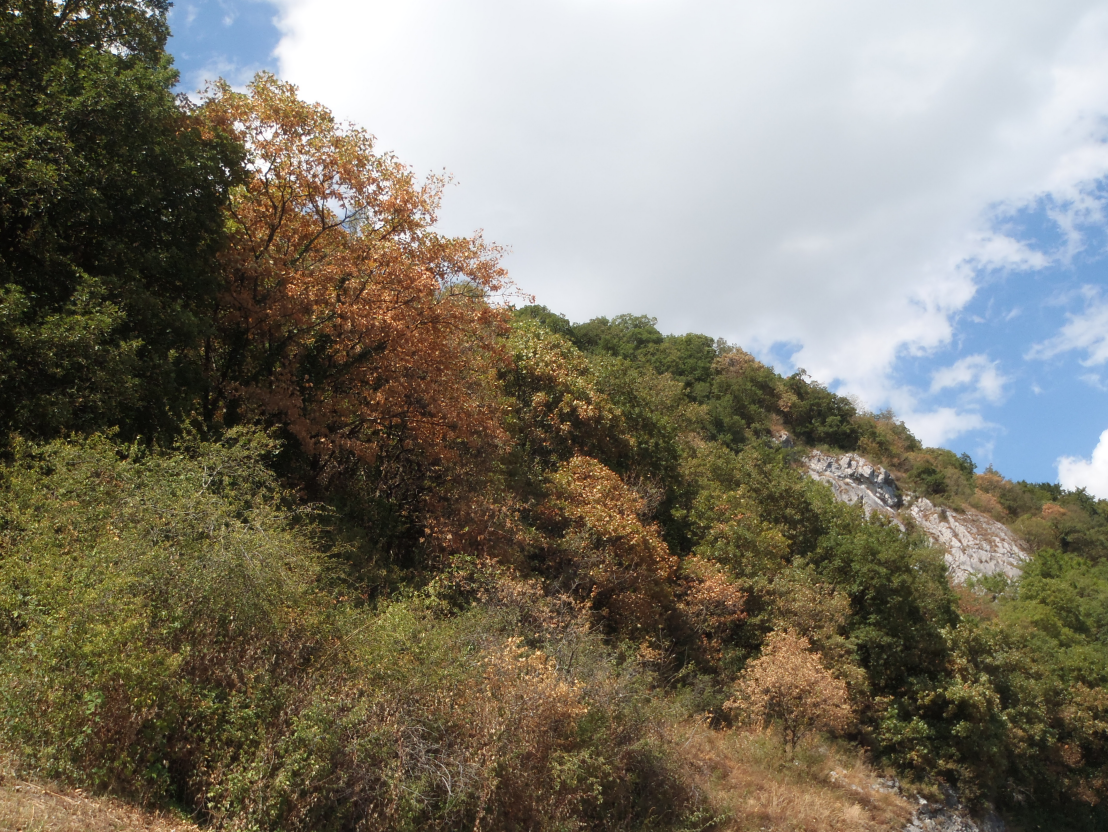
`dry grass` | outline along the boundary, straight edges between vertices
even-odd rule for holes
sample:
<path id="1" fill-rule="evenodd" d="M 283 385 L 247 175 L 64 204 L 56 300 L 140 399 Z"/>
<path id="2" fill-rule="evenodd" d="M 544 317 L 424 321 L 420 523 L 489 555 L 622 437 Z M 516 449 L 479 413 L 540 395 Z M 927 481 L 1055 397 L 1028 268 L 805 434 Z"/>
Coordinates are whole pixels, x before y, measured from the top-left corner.
<path id="1" fill-rule="evenodd" d="M 805 742 L 788 754 L 779 739 L 771 733 L 739 730 L 715 731 L 700 725 L 684 725 L 668 734 L 715 811 L 724 816 L 721 832 L 901 832 L 914 807 L 900 795 L 881 790 L 882 780 L 859 753 L 841 745 Z M 83 792 L 21 780 L 10 766 L 0 765 L 0 832 L 200 832 L 198 827 L 178 817 L 145 811 L 112 799 L 87 797 Z"/>
<path id="2" fill-rule="evenodd" d="M 778 739 L 766 733 L 742 731 L 718 731 L 692 730 L 681 751 L 701 782 L 701 786 L 716 810 L 728 817 L 721 829 L 731 832 L 901 832 L 912 813 L 912 805 L 898 794 L 881 791 L 881 777 L 866 764 L 861 754 L 815 741 L 802 744 L 788 755 Z"/>
<path id="3" fill-rule="evenodd" d="M 0 767 L 0 832 L 198 832 L 198 827 L 191 823 L 162 813 L 149 812 L 112 799 L 88 797 L 81 792 L 25 781 L 12 774 L 9 766 Z"/>

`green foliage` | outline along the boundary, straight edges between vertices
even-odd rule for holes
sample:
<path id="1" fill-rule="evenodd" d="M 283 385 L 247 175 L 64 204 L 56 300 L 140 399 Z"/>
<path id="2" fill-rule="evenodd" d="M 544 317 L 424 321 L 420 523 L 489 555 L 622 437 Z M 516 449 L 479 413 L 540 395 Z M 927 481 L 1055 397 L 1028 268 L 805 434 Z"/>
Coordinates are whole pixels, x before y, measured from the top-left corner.
<path id="1" fill-rule="evenodd" d="M 1031 828 L 1041 828 L 1045 806 L 1056 806 L 1075 823 L 1071 828 L 1098 828 L 1105 820 L 1100 796 L 1108 769 L 1108 751 L 1104 730 L 1108 701 L 1103 690 L 1108 679 L 1108 643 L 1104 612 L 1108 606 L 1108 575 L 1100 565 L 1049 549 L 1034 556 L 1019 583 L 993 587 L 995 601 L 989 601 L 982 585 L 969 591 L 972 604 L 956 626 L 943 631 L 949 650 L 945 674 L 915 687 L 911 696 L 883 699 L 884 712 L 878 734 L 900 764 L 932 770 L 960 784 L 964 796 L 970 799 L 988 795 L 1006 805 Z"/>
<path id="2" fill-rule="evenodd" d="M 734 681 L 774 670 L 775 682 L 796 681 L 772 655 L 785 632 L 814 680 L 806 708 L 829 696 L 859 718 L 851 735 L 878 756 L 923 780 L 949 782 L 971 801 L 997 801 L 1032 824 L 1051 807 L 1087 828 L 1104 827 L 1108 775 L 1108 502 L 1050 484 L 1014 483 L 947 450 L 923 447 L 891 411 L 869 415 L 799 371 L 785 379 L 744 351 L 701 334 L 662 335 L 654 317 L 623 315 L 575 324 L 537 304 L 513 311 L 507 332 L 485 300 L 463 288 L 455 298 L 489 326 L 475 342 L 426 338 L 434 361 L 405 363 L 339 329 L 304 348 L 302 379 L 268 361 L 251 370 L 259 390 L 313 390 L 330 421 L 311 436 L 332 450 L 317 463 L 244 426 L 220 433 L 249 412 L 194 412 L 204 387 L 202 354 L 231 300 L 218 268 L 227 193 L 244 175 L 242 151 L 175 100 L 163 0 L 54 3 L 17 0 L 0 11 L 0 424 L 7 454 L 0 476 L 0 744 L 38 772 L 139 799 L 179 802 L 219 829 L 675 829 L 711 819 L 666 731 L 699 709 L 723 724 Z M 811 446 L 858 452 L 887 467 L 904 487 L 952 509 L 969 506 L 1007 524 L 1037 552 L 1020 579 L 951 588 L 940 553 L 915 534 L 837 502 L 797 464 Z M 395 401 L 336 352 L 336 388 L 386 409 L 353 411 L 312 382 L 340 334 L 404 388 L 413 408 L 387 417 Z M 295 406 L 257 410 L 277 437 L 305 436 Z M 371 453 L 346 441 L 384 413 L 397 431 Z M 434 272 L 393 249 L 397 291 Z M 289 313 L 345 322 L 323 291 L 314 307 Z M 462 343 L 489 360 L 472 372 L 451 361 Z M 431 260 L 457 264 L 428 229 Z M 451 409 L 427 390 L 454 391 Z M 434 455 L 412 437 L 437 441 Z"/>
<path id="3" fill-rule="evenodd" d="M 861 430 L 855 422 L 857 410 L 850 401 L 833 393 L 809 378 L 802 369 L 784 380 L 783 389 L 788 398 L 788 406 L 785 418 L 797 435 L 805 441 L 814 445 L 824 445 L 848 451 L 856 449 L 861 436 Z"/>
<path id="4" fill-rule="evenodd" d="M 668 374 L 681 383 L 693 401 L 703 402 L 709 399 L 719 345 L 714 339 L 700 334 L 664 335 L 656 329 L 656 318 L 624 314 L 611 319 L 597 318 L 583 324 L 571 325 L 573 341 L 585 352 L 623 359 L 659 374 Z M 561 325 L 557 322 L 553 322 L 554 328 Z"/>
<path id="5" fill-rule="evenodd" d="M 1068 668 L 1069 680 L 1099 687 L 1108 681 L 1108 561 L 1093 562 L 1079 556 L 1047 549 L 1039 552 L 1027 566 L 1021 579 L 1003 600 L 1001 617 L 1015 625 L 1028 624 L 1056 642 L 1056 658 L 1061 658 Z M 1073 663 L 1066 658 L 1072 651 Z"/>
<path id="6" fill-rule="evenodd" d="M 524 317 L 513 326 L 508 344 L 513 364 L 504 374 L 503 386 L 513 405 L 509 426 L 515 435 L 519 449 L 518 462 L 532 481 L 555 464 L 578 454 L 613 463 L 630 454 L 630 444 L 625 432 L 623 415 L 600 388 L 596 375 L 588 360 L 571 342 L 532 319 Z"/>
<path id="7" fill-rule="evenodd" d="M 204 132 L 170 94 L 177 77 L 164 52 L 166 3 L 22 1 L 8 4 L 0 15 L 0 285 L 4 301 L 0 332 L 0 383 L 8 393 L 0 405 L 0 429 L 48 438 L 68 430 L 122 425 L 129 435 L 173 432 L 201 386 L 198 357 L 201 339 L 209 329 L 218 287 L 214 257 L 223 237 L 220 209 L 238 169 L 239 153 L 226 141 Z"/>
<path id="8" fill-rule="evenodd" d="M 751 592 L 751 620 L 766 631 L 781 623 L 796 627 L 802 619 L 779 600 L 785 592 L 805 591 L 812 599 L 831 607 L 833 597 L 842 597 L 849 605 L 846 617 L 829 631 L 814 612 L 799 630 L 835 655 L 837 671 L 849 677 L 855 659 L 866 672 L 867 686 L 875 695 L 898 694 L 919 680 L 934 679 L 943 674 L 947 651 L 941 630 L 958 620 L 941 555 L 919 538 L 904 536 L 896 526 L 866 521 L 860 509 L 833 502 L 825 490 L 789 467 L 778 453 L 751 447 L 736 455 L 718 446 L 707 446 L 699 453 L 687 475 L 703 487 L 693 509 L 694 535 L 701 541 L 695 552 L 728 567 Z M 836 636 L 845 636 L 849 645 L 838 644 Z M 835 588 L 823 598 L 821 587 Z"/>
<path id="9" fill-rule="evenodd" d="M 938 497 L 944 495 L 948 492 L 948 483 L 944 471 L 928 462 L 924 462 L 913 469 L 911 476 L 912 484 L 924 495 L 930 497 Z"/>
<path id="10" fill-rule="evenodd" d="M 1056 484 L 1037 484 L 1007 481 L 991 468 L 975 478 L 977 490 L 971 501 L 973 505 L 1012 527 L 1034 550 L 1057 549 L 1093 560 L 1108 558 L 1108 501 L 1094 499 L 1082 489 L 1069 493 Z"/>
<path id="11" fill-rule="evenodd" d="M 957 621 L 954 599 L 946 579 L 946 569 L 941 554 L 922 539 L 903 535 L 897 527 L 864 520 L 860 509 L 832 502 L 823 507 L 828 526 L 809 562 L 824 583 L 835 587 L 850 599 L 852 614 L 847 627 L 875 695 L 898 694 L 925 678 L 933 678 L 943 671 L 946 652 L 941 630 Z"/>
<path id="12" fill-rule="evenodd" d="M 93 430 L 105 424 L 116 424 L 142 406 L 140 340 L 125 340 L 126 319 L 120 308 L 105 299 L 103 290 L 93 279 L 84 279 L 66 305 L 58 313 L 34 316 L 27 294 L 14 284 L 0 289 L 0 379 L 10 394 L 2 408 L 7 412 L 6 424 L 36 434 L 50 434 L 65 428 L 72 430 Z"/>
<path id="13" fill-rule="evenodd" d="M 707 405 L 712 420 L 711 435 L 733 449 L 740 449 L 748 440 L 768 436 L 773 426 L 774 416 L 779 413 L 783 401 L 780 377 L 770 368 L 762 364 L 743 351 L 736 348 L 723 349 L 715 364 L 711 396 Z"/>
<path id="14" fill-rule="evenodd" d="M 903 470 L 908 454 L 922 450 L 922 445 L 896 416 L 893 410 L 889 409 L 879 413 L 866 415 L 860 420 L 859 425 L 862 435 L 858 451 L 874 462 L 878 462 L 891 470 L 899 472 Z"/>
<path id="15" fill-rule="evenodd" d="M 664 342 L 664 337 L 656 327 L 657 318 L 624 314 L 611 320 L 601 317 L 573 327 L 577 342 L 583 351 L 591 353 L 600 353 L 631 360 L 642 359 L 648 360 Z"/>
<path id="16" fill-rule="evenodd" d="M 650 680 L 588 630 L 553 609 L 530 586 L 491 574 L 484 581 L 481 606 L 446 609 L 416 599 L 372 611 L 351 606 L 336 594 L 347 589 L 319 555 L 307 520 L 283 507 L 285 498 L 266 467 L 276 448 L 264 438 L 240 430 L 218 444 L 189 443 L 169 454 L 145 453 L 103 439 L 19 447 L 17 461 L 5 471 L 0 561 L 0 741 L 36 770 L 77 783 L 148 799 L 174 799 L 199 811 L 218 828 L 317 830 L 337 829 L 566 828 L 623 828 L 651 821 L 670 827 L 699 810 L 696 797 L 649 729 L 662 714 L 650 695 Z M 524 623 L 533 648 L 516 635 Z"/>
<path id="17" fill-rule="evenodd" d="M 546 329 L 576 344 L 576 336 L 574 328 L 570 321 L 564 316 L 553 312 L 544 305 L 533 304 L 525 306 L 514 311 L 514 319 L 518 321 L 532 320 L 538 322 Z"/>
<path id="18" fill-rule="evenodd" d="M 254 724 L 280 705 L 297 672 L 328 637 L 327 607 L 319 591 L 324 564 L 287 510 L 264 463 L 273 446 L 261 438 L 239 432 L 220 445 L 191 445 L 168 455 L 146 455 L 96 436 L 82 442 L 17 447 L 16 462 L 4 473 L 0 581 L 0 693 L 4 743 L 19 750 L 29 763 L 52 774 L 133 795 L 167 796 L 192 791 L 211 774 L 213 746 L 228 754 L 251 740 Z"/>

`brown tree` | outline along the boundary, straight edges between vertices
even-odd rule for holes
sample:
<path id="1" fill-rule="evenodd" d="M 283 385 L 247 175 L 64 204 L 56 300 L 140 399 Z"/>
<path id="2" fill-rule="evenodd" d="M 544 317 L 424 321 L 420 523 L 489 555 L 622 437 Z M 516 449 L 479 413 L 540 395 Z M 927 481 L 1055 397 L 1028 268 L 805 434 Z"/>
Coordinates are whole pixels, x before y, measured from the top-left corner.
<path id="1" fill-rule="evenodd" d="M 844 731 L 853 721 L 846 685 L 825 668 L 816 654 L 811 651 L 808 639 L 786 631 L 776 631 L 767 637 L 760 657 L 748 664 L 737 681 L 734 698 L 724 706 L 746 721 L 766 727 L 776 724 L 787 749 L 793 748 L 801 737 L 811 731 Z"/>
<path id="2" fill-rule="evenodd" d="M 744 609 L 747 597 L 725 568 L 716 563 L 694 555 L 683 560 L 678 593 L 678 609 L 695 639 L 701 659 L 716 666 L 722 658 L 724 646 L 730 642 L 737 629 L 748 617 Z"/>
<path id="3" fill-rule="evenodd" d="M 587 596 L 593 608 L 600 612 L 612 627 L 634 637 L 650 636 L 662 625 L 673 604 L 672 591 L 678 559 L 671 554 L 656 525 L 644 523 L 641 518 L 642 499 L 612 471 L 596 460 L 576 455 L 560 467 L 550 479 L 550 496 L 539 512 L 547 529 L 560 537 L 554 545 L 576 594 Z"/>
<path id="4" fill-rule="evenodd" d="M 338 124 L 327 109 L 300 101 L 295 87 L 260 73 L 244 95 L 221 83 L 202 108 L 208 125 L 236 136 L 246 147 L 249 177 L 233 194 L 227 216 L 230 244 L 222 257 L 225 285 L 218 335 L 207 342 L 206 357 L 211 387 L 207 416 L 231 423 L 249 419 L 284 425 L 310 456 L 315 476 L 328 476 L 345 460 L 387 468 L 391 461 L 416 456 L 433 464 L 451 460 L 471 441 L 495 441 L 501 436 L 499 399 L 493 393 L 503 312 L 487 299 L 506 287 L 507 277 L 497 260 L 501 251 L 480 239 L 446 237 L 433 230 L 444 179 L 432 177 L 420 182 L 389 154 L 376 153 L 373 138 L 363 130 Z"/>

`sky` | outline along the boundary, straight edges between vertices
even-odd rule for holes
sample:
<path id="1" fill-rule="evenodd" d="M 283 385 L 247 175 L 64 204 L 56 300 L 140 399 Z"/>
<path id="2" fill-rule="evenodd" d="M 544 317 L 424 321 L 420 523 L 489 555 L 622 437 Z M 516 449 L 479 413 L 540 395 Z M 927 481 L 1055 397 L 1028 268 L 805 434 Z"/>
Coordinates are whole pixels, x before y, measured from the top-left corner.
<path id="1" fill-rule="evenodd" d="M 574 321 L 626 313 L 654 315 L 663 333 L 702 332 L 742 346 L 784 373 L 799 369 L 874 412 L 891 407 L 923 442 L 963 452 L 1015 479 L 1056 482 L 1108 498 L 1108 0 L 894 3 L 871 0 L 746 2 L 726 0 L 180 0 L 171 13 L 172 51 L 187 91 L 219 76 L 241 87 L 261 68 L 299 85 L 302 96 L 371 131 L 379 144 L 418 172 L 452 174 L 439 222 L 447 233 L 473 233 L 511 248 L 505 262 L 520 290 Z"/>

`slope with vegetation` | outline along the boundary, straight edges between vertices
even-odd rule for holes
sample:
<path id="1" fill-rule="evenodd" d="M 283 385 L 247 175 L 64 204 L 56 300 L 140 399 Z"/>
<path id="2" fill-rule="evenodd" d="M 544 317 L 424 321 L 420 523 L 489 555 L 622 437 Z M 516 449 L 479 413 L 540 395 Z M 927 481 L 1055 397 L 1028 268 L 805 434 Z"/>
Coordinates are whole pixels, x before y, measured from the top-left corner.
<path id="1" fill-rule="evenodd" d="M 800 372 L 784 378 L 738 348 L 702 335 L 663 336 L 649 317 L 624 316 L 575 324 L 541 306 L 509 307 L 496 246 L 435 231 L 441 181 L 418 179 L 368 137 L 264 74 L 244 94 L 217 85 L 199 107 L 173 99 L 164 3 L 155 0 L 16 0 L 0 12 L 0 217 L 0 431 L 0 745 L 24 774 L 181 812 L 217 829 L 896 829 L 908 816 L 905 800 L 867 787 L 881 768 L 930 796 L 948 785 L 974 806 L 996 805 L 1026 828 L 1104 828 L 1108 778 L 1108 503 L 1052 486 L 1011 482 L 945 450 L 922 447 L 891 413 L 866 414 Z M 941 555 L 922 537 L 836 501 L 800 464 L 807 449 L 860 452 L 942 507 L 973 506 L 1011 527 L 1036 552 L 1019 581 L 989 578 L 953 588 Z M 771 441 L 783 429 L 800 442 L 790 450 Z"/>

